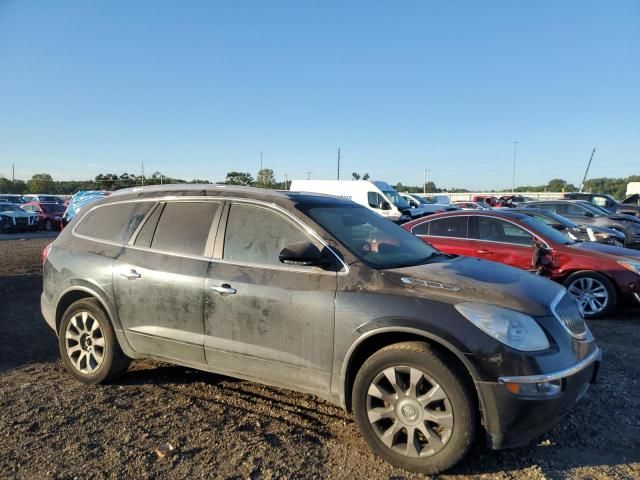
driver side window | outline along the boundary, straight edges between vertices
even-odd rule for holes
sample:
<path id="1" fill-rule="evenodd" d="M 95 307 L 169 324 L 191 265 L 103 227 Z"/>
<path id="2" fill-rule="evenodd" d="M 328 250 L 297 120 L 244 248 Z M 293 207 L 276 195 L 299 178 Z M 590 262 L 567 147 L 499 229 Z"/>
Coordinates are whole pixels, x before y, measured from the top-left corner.
<path id="1" fill-rule="evenodd" d="M 370 207 L 378 209 L 382 207 L 382 203 L 384 200 L 382 196 L 376 192 L 368 192 L 368 203 Z"/>
<path id="2" fill-rule="evenodd" d="M 284 266 L 279 259 L 280 252 L 286 247 L 294 243 L 310 240 L 297 226 L 281 215 L 266 208 L 242 204 L 233 204 L 230 208 L 225 233 L 223 254 L 222 258 L 226 260 L 273 266 Z"/>

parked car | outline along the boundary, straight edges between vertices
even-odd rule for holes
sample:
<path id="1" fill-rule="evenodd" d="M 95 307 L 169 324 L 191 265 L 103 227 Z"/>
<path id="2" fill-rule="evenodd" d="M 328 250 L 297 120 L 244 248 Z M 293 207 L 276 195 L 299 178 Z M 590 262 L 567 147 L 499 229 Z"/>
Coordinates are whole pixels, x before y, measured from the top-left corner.
<path id="1" fill-rule="evenodd" d="M 505 195 L 507 196 L 502 196 L 498 199 L 496 207 L 515 208 L 526 202 L 534 201 L 534 198 L 528 197 L 521 195 Z"/>
<path id="2" fill-rule="evenodd" d="M 66 226 L 82 208 L 108 195 L 111 192 L 101 191 L 80 191 L 73 195 L 69 200 L 62 217 L 62 222 L 63 226 Z"/>
<path id="3" fill-rule="evenodd" d="M 605 209 L 610 213 L 626 214 L 636 216 L 640 216 L 640 205 L 629 203 L 620 203 L 612 196 L 608 194 L 592 193 L 573 192 L 565 194 L 564 198 L 570 200 L 583 200 Z"/>
<path id="4" fill-rule="evenodd" d="M 487 204 L 492 207 L 497 206 L 498 200 L 499 199 L 495 196 L 478 195 L 474 195 L 471 200 L 473 201 L 471 202 L 479 202 L 477 203 L 483 202 Z"/>
<path id="5" fill-rule="evenodd" d="M 420 196 L 430 204 L 445 205 L 451 205 L 451 201 L 449 196 L 445 194 L 436 194 L 438 195 L 434 195 L 426 196 L 428 195 L 424 195 Z"/>
<path id="6" fill-rule="evenodd" d="M 453 211 L 459 208 L 456 206 L 432 203 L 425 198 L 418 195 L 405 192 L 399 193 L 411 207 L 419 210 L 416 210 L 422 214 L 419 216 L 424 216 L 445 211 Z"/>
<path id="7" fill-rule="evenodd" d="M 331 195 L 351 200 L 367 208 L 396 223 L 402 223 L 410 220 L 412 215 L 410 206 L 400 197 L 393 187 L 383 182 L 377 182 L 366 180 L 355 181 L 349 180 L 292 180 L 289 190 L 296 191 L 301 191 Z"/>
<path id="8" fill-rule="evenodd" d="M 596 226 L 614 229 L 625 233 L 625 247 L 638 249 L 640 246 L 640 220 L 634 217 L 620 214 L 611 214 L 607 215 L 598 209 L 598 207 L 583 201 L 561 200 L 554 200 L 552 201 L 544 201 L 530 202 L 523 205 L 523 208 L 538 208 L 551 211 L 569 219 L 580 225 Z"/>
<path id="9" fill-rule="evenodd" d="M 31 212 L 39 216 L 39 223 L 40 227 L 47 231 L 60 230 L 62 227 L 61 219 L 66 207 L 59 203 L 29 202 L 20 206 L 25 212 Z"/>
<path id="10" fill-rule="evenodd" d="M 629 205 L 636 206 L 640 206 L 640 194 L 635 193 L 637 194 L 628 195 L 621 203 L 625 207 Z"/>
<path id="11" fill-rule="evenodd" d="M 533 208 L 518 208 L 511 211 L 522 213 L 530 216 L 562 232 L 569 238 L 573 240 L 586 241 L 590 241 L 622 247 L 624 246 L 625 237 L 624 233 L 618 230 L 603 227 L 578 225 L 569 219 L 548 210 Z"/>
<path id="12" fill-rule="evenodd" d="M 456 201 L 452 203 L 457 207 L 464 210 L 492 210 L 489 204 L 485 202 L 480 202 L 460 201 Z"/>
<path id="13" fill-rule="evenodd" d="M 34 231 L 38 229 L 39 216 L 35 214 L 26 212 L 20 208 L 18 204 L 12 203 L 0 203 L 0 231 L 4 232 L 9 231 L 25 231 L 29 230 Z"/>
<path id="14" fill-rule="evenodd" d="M 48 203 L 58 203 L 62 204 L 63 200 L 58 196 L 54 195 L 32 194 L 28 194 L 21 196 L 25 203 L 31 202 Z"/>
<path id="15" fill-rule="evenodd" d="M 640 252 L 633 250 L 591 242 L 575 242 L 546 224 L 527 215 L 505 209 L 488 212 L 478 211 L 451 212 L 435 215 L 407 223 L 403 227 L 438 249 L 447 253 L 486 259 L 531 271 L 539 271 L 565 286 L 570 294 L 576 298 L 585 316 L 591 318 L 606 315 L 612 312 L 618 303 L 640 304 Z"/>
<path id="16" fill-rule="evenodd" d="M 108 382 L 124 372 L 132 358 L 152 358 L 314 394 L 354 412 L 356 423 L 372 450 L 392 464 L 417 472 L 436 473 L 455 465 L 473 445 L 480 431 L 494 448 L 523 445 L 557 423 L 584 394 L 597 371 L 601 354 L 573 298 L 554 282 L 504 265 L 442 254 L 370 209 L 345 199 L 316 194 L 209 185 L 169 185 L 120 190 L 84 209 L 44 252 L 42 310 L 46 323 L 56 332 L 63 364 L 73 377 L 87 384 Z"/>
<path id="17" fill-rule="evenodd" d="M 20 204 L 24 203 L 24 200 L 23 200 L 21 195 L 13 194 L 3 194 L 1 195 L 0 196 L 0 202 L 3 203 L 7 203 Z"/>

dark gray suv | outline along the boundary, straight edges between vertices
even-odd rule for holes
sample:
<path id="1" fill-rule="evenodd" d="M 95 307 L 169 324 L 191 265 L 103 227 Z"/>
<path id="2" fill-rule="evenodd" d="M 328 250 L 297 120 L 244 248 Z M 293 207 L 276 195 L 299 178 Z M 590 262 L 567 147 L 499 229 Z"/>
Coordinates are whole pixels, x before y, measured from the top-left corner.
<path id="1" fill-rule="evenodd" d="M 174 185 L 121 190 L 83 210 L 43 253 L 44 267 L 43 316 L 58 336 L 62 362 L 72 375 L 84 383 L 104 383 L 125 372 L 131 359 L 152 358 L 314 394 L 354 412 L 355 421 L 372 449 L 391 463 L 418 472 L 437 473 L 460 461 L 481 431 L 494 448 L 522 445 L 551 427 L 584 395 L 599 366 L 600 352 L 573 299 L 556 282 L 490 261 L 444 255 L 386 219 L 348 200 L 321 195 L 219 186 Z"/>

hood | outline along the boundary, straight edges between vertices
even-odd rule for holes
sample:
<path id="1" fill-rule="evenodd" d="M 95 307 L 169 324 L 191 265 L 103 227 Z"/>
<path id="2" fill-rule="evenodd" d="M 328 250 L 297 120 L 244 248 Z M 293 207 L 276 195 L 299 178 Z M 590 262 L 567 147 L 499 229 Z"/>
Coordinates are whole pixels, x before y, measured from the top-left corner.
<path id="1" fill-rule="evenodd" d="M 468 257 L 455 257 L 423 265 L 385 270 L 383 272 L 384 277 L 396 284 L 403 286 L 417 295 L 453 303 L 472 301 L 496 305 L 536 316 L 551 315 L 550 305 L 560 292 L 565 291 L 563 287 L 552 281 L 532 273 L 497 263 Z"/>
<path id="2" fill-rule="evenodd" d="M 34 214 L 24 211 L 0 211 L 0 215 L 9 217 L 14 218 L 23 218 L 28 217 L 26 218 L 33 216 Z"/>
<path id="3" fill-rule="evenodd" d="M 611 245 L 593 242 L 582 242 L 570 245 L 567 247 L 578 249 L 585 253 L 588 252 L 596 254 L 603 254 L 610 255 L 615 257 L 640 258 L 640 251 L 628 248 L 618 247 Z"/>
<path id="4" fill-rule="evenodd" d="M 618 238 L 624 240 L 625 236 L 623 232 L 610 228 L 599 226 L 591 225 L 586 226 L 579 226 L 580 229 L 586 232 L 589 227 L 595 233 L 599 233 L 608 234 L 609 236 Z"/>
<path id="5" fill-rule="evenodd" d="M 620 222 L 623 222 L 627 224 L 633 224 L 635 227 L 640 228 L 640 219 L 631 215 L 621 214 L 616 214 L 618 213 L 614 214 L 611 214 L 606 217 L 612 220 Z"/>

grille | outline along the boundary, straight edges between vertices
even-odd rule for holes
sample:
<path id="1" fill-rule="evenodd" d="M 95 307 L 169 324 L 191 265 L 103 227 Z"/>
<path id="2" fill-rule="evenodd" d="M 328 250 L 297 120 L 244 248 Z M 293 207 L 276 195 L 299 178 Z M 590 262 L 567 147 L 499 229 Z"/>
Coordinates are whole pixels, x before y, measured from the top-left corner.
<path id="1" fill-rule="evenodd" d="M 587 335 L 587 327 L 579 308 L 576 300 L 568 294 L 565 294 L 553 309 L 556 317 L 565 328 L 574 338 L 581 339 L 585 338 Z"/>

